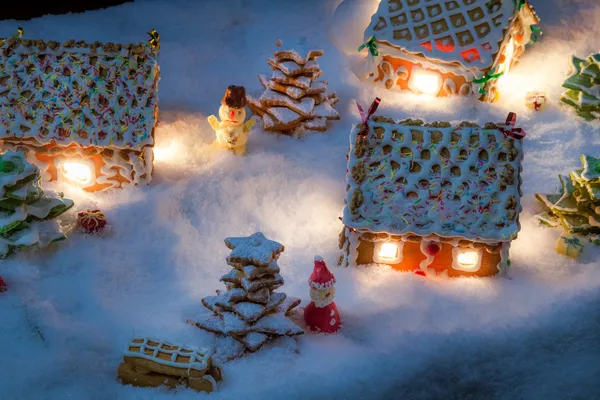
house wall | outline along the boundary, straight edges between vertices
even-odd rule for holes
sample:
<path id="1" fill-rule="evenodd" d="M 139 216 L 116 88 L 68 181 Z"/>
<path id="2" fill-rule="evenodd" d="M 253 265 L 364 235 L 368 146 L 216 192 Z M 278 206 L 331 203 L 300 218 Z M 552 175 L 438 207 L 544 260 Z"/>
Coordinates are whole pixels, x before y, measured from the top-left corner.
<path id="1" fill-rule="evenodd" d="M 494 276 L 500 272 L 498 266 L 501 261 L 501 252 L 492 253 L 484 249 L 482 251 L 481 268 L 475 272 L 469 272 L 452 269 L 453 253 L 453 245 L 449 243 L 441 243 L 441 251 L 434 257 L 433 262 L 427 267 L 434 269 L 438 274 L 447 271 L 449 277 L 468 276 L 477 276 L 481 277 L 490 276 Z M 418 269 L 422 261 L 426 259 L 426 255 L 422 253 L 419 242 L 410 242 L 406 241 L 403 246 L 403 254 L 402 261 L 398 264 L 391 265 L 392 268 L 401 271 L 412 271 Z M 375 242 L 359 239 L 359 244 L 357 250 L 356 265 L 362 265 L 374 263 L 373 258 L 373 254 Z M 469 248 L 469 245 L 460 245 L 461 248 Z"/>
<path id="2" fill-rule="evenodd" d="M 76 162 L 91 162 L 94 166 L 95 179 L 93 183 L 83 186 L 83 190 L 90 192 L 100 191 L 110 188 L 121 188 L 126 185 L 137 185 L 150 182 L 153 165 L 152 147 L 148 146 L 141 152 L 129 150 L 90 147 L 84 148 L 75 144 L 65 147 L 49 145 L 43 146 L 34 146 L 30 142 L 4 141 L 0 145 L 0 149 L 5 150 L 25 152 L 28 161 L 39 167 L 42 174 L 42 179 L 47 182 L 60 180 L 57 163 L 57 159 L 67 159 Z"/>
<path id="3" fill-rule="evenodd" d="M 377 75 L 371 78 L 376 82 L 381 82 L 385 85 L 387 89 L 397 88 L 403 90 L 409 90 L 409 81 L 414 67 L 424 68 L 408 60 L 397 57 L 387 55 L 382 57 L 382 61 L 377 67 Z M 426 68 L 438 73 L 442 76 L 442 82 L 452 81 L 454 85 L 447 85 L 443 84 L 437 95 L 439 97 L 444 97 L 458 95 L 463 95 L 467 96 L 472 94 L 471 85 L 463 76 L 456 75 L 450 72 L 442 72 L 440 69 Z"/>

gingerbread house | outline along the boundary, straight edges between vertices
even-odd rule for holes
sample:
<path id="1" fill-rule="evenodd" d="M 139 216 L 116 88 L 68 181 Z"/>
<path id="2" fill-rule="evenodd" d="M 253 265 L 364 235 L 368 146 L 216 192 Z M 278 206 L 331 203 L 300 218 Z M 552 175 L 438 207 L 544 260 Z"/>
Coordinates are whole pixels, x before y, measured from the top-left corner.
<path id="1" fill-rule="evenodd" d="M 365 33 L 365 42 L 373 38 L 380 55 L 376 70 L 370 71 L 369 79 L 384 84 L 387 89 L 396 88 L 437 96 L 476 95 L 483 101 L 493 102 L 498 98 L 497 89 L 498 79 L 503 79 L 518 60 L 532 36 L 532 26 L 540 22 L 530 3 L 523 0 L 382 0 Z"/>
<path id="2" fill-rule="evenodd" d="M 74 183 L 88 191 L 94 191 L 131 184 L 149 183 L 152 174 L 154 134 L 158 113 L 158 90 L 159 72 L 158 57 L 160 46 L 158 33 L 152 30 L 150 42 L 129 45 L 93 43 L 72 40 L 63 42 L 23 39 L 21 30 L 17 36 L 0 40 L 0 141 L 2 150 L 21 151 L 26 153 L 28 161 L 39 166 L 45 181 L 62 180 Z"/>
<path id="3" fill-rule="evenodd" d="M 454 128 L 448 122 L 426 124 L 418 120 L 394 121 L 388 118 L 374 117 L 369 123 L 370 131 L 366 137 L 357 136 L 363 124 L 354 125 L 351 136 L 351 145 L 348 157 L 347 192 L 342 220 L 344 227 L 340 235 L 341 266 L 376 264 L 387 264 L 398 270 L 410 270 L 452 276 L 490 276 L 507 271 L 509 246 L 519 230 L 521 163 L 523 157 L 521 140 L 511 136 L 515 129 L 506 124 L 486 124 L 483 128 L 465 121 Z"/>

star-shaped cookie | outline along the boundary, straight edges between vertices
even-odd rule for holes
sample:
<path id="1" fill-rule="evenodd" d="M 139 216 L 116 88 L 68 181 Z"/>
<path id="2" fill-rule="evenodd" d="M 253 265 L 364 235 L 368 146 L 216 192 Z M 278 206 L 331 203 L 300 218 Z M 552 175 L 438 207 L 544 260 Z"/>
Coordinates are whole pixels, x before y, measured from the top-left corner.
<path id="1" fill-rule="evenodd" d="M 284 250 L 284 246 L 278 242 L 272 241 L 266 238 L 263 233 L 258 232 L 248 237 L 232 237 L 224 239 L 226 246 L 233 250 L 226 259 L 228 263 L 239 263 L 247 265 L 249 264 L 253 265 L 266 267 L 272 261 Z"/>

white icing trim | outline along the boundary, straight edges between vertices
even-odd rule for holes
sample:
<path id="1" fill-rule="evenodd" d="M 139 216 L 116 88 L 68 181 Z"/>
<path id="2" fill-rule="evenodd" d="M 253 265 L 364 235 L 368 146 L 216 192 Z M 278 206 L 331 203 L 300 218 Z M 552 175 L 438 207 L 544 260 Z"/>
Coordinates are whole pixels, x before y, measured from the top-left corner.
<path id="1" fill-rule="evenodd" d="M 423 237 L 420 243 L 420 250 L 426 257 L 426 259 L 421 261 L 419 268 L 425 272 L 427 276 L 436 275 L 435 268 L 428 268 L 433 262 L 436 256 L 429 255 L 426 250 L 427 246 L 432 243 L 437 244 L 440 248 L 441 252 L 442 245 L 438 237 L 434 236 Z"/>
<path id="2" fill-rule="evenodd" d="M 501 260 L 497 267 L 499 271 L 498 275 L 502 276 L 506 276 L 508 272 L 509 266 L 508 264 L 509 258 L 510 241 L 506 243 L 502 243 L 501 245 L 500 252 Z"/>
<path id="3" fill-rule="evenodd" d="M 183 369 L 187 369 L 189 376 L 191 369 L 202 370 L 207 369 L 213 352 L 211 348 L 199 348 L 197 349 L 185 347 L 181 345 L 151 338 L 144 338 L 142 343 L 131 342 L 129 347 L 139 348 L 140 352 L 135 352 L 128 350 L 123 353 L 126 356 L 137 358 L 141 358 L 161 364 Z M 180 363 L 176 362 L 178 356 L 189 357 L 191 361 L 184 363 Z M 157 357 L 159 353 L 170 354 L 172 359 L 166 360 Z M 164 346 L 173 346 L 178 349 L 169 350 L 162 347 Z M 145 350 L 152 350 L 152 355 L 145 354 Z M 151 341 L 159 344 L 155 346 L 147 343 Z M 192 353 L 187 352 L 183 353 L 182 350 L 192 350 Z"/>
<path id="4" fill-rule="evenodd" d="M 480 249 L 465 248 L 459 247 L 454 247 L 452 250 L 452 269 L 468 272 L 476 272 L 481 268 L 481 264 L 483 251 Z M 477 253 L 477 260 L 473 267 L 467 267 L 458 262 L 458 257 L 465 253 Z"/>

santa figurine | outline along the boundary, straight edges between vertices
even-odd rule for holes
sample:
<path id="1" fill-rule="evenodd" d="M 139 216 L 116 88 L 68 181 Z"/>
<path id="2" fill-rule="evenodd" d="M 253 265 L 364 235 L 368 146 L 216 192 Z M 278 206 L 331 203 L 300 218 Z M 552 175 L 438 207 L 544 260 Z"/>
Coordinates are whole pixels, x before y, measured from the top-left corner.
<path id="1" fill-rule="evenodd" d="M 336 305 L 334 301 L 335 289 L 335 277 L 327 267 L 325 262 L 322 257 L 316 256 L 314 260 L 314 269 L 309 279 L 310 293 L 311 302 L 304 308 L 304 316 L 305 322 L 311 331 L 323 333 L 335 333 L 341 328 L 341 319 Z"/>
<path id="2" fill-rule="evenodd" d="M 245 87 L 241 86 L 230 85 L 227 89 L 220 106 L 219 111 L 220 122 L 214 115 L 208 116 L 208 121 L 212 128 L 216 134 L 216 139 L 214 143 L 218 148 L 226 149 L 236 154 L 246 154 L 246 144 L 248 140 L 248 135 L 254 124 L 254 120 L 245 121 L 246 117 L 245 107 L 247 103 Z"/>

